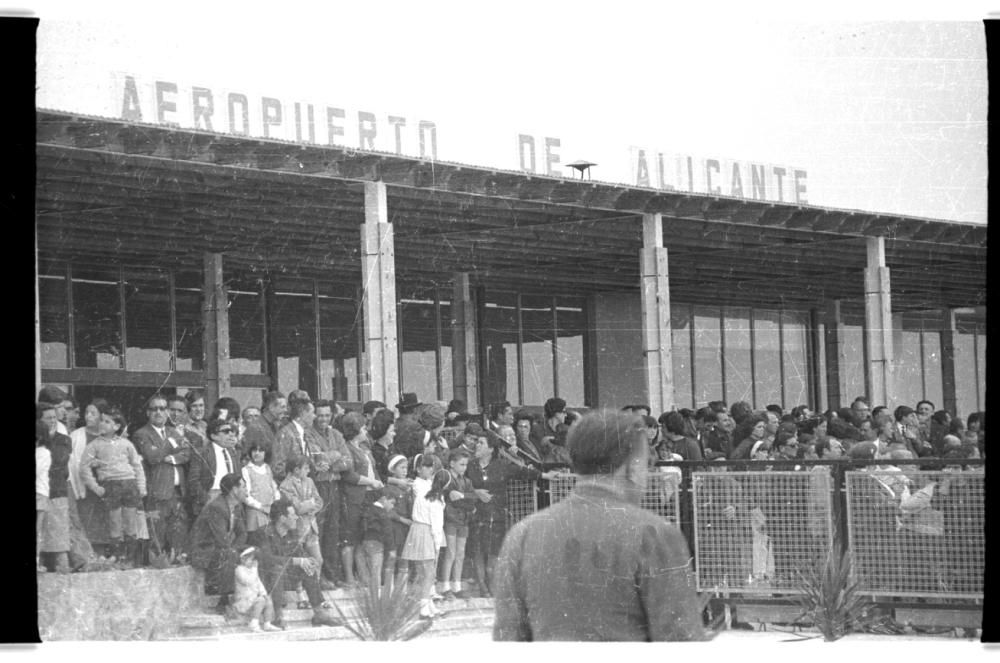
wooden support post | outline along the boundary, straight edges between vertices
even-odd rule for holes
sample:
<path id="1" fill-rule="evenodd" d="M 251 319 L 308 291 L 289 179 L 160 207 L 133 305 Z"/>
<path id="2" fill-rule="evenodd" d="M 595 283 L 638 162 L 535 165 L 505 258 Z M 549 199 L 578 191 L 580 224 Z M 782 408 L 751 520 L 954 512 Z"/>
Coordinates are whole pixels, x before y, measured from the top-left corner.
<path id="1" fill-rule="evenodd" d="M 364 390 L 368 399 L 391 403 L 399 397 L 399 374 L 396 317 L 395 269 L 393 229 L 388 221 L 386 185 L 382 182 L 365 182 L 365 223 L 361 226 L 362 254 L 363 304 L 366 342 Z"/>
<path id="2" fill-rule="evenodd" d="M 453 275 L 453 285 L 452 312 L 454 323 L 452 329 L 452 344 L 453 398 L 463 400 L 470 413 L 479 413 L 481 405 L 478 384 L 478 375 L 477 320 L 470 282 L 469 273 L 460 272 Z"/>
<path id="3" fill-rule="evenodd" d="M 957 414 L 957 397 L 954 348 L 954 341 L 956 333 L 955 318 L 955 313 L 953 309 L 944 309 L 941 313 L 941 334 L 940 338 L 941 348 L 941 361 L 943 396 L 942 408 L 953 414 Z"/>
<path id="4" fill-rule="evenodd" d="M 895 393 L 892 376 L 893 349 L 889 268 L 885 265 L 884 237 L 868 237 L 867 242 L 867 266 L 864 273 L 865 285 L 865 340 L 866 354 L 865 369 L 866 383 L 871 406 L 884 405 L 891 407 L 895 404 Z"/>
<path id="5" fill-rule="evenodd" d="M 836 409 L 849 404 L 843 402 L 841 372 L 843 364 L 841 360 L 845 356 L 844 339 L 844 329 L 840 300 L 832 300 L 827 302 L 824 319 L 825 353 L 826 363 L 827 409 Z M 822 404 L 817 403 L 817 410 L 822 409 Z"/>
<path id="6" fill-rule="evenodd" d="M 203 317 L 204 329 L 203 343 L 205 359 L 204 371 L 205 381 L 205 404 L 212 404 L 221 397 L 229 394 L 231 385 L 228 308 L 228 299 L 223 280 L 223 255 L 219 253 L 204 253 Z"/>
<path id="7" fill-rule="evenodd" d="M 643 247 L 640 251 L 640 264 L 642 288 L 641 310 L 643 335 L 643 352 L 645 360 L 648 403 L 655 413 L 673 410 L 674 404 L 670 316 L 670 307 L 667 248 L 663 247 L 662 214 L 643 214 L 642 224 Z"/>

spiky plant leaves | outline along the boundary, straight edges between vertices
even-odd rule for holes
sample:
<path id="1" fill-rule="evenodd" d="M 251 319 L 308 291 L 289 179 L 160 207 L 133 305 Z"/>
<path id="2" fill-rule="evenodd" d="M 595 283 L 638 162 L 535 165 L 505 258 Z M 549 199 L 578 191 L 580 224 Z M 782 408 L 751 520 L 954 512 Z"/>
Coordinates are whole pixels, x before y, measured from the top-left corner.
<path id="1" fill-rule="evenodd" d="M 431 622 L 420 617 L 420 599 L 415 588 L 411 588 L 405 583 L 390 582 L 388 587 L 380 587 L 379 579 L 374 572 L 366 586 L 356 588 L 351 592 L 354 599 L 355 607 L 350 617 L 338 605 L 334 604 L 336 609 L 346 628 L 357 638 L 364 641 L 403 641 L 412 639 L 424 633 L 430 626 Z"/>
<path id="2" fill-rule="evenodd" d="M 798 619 L 806 618 L 818 628 L 826 641 L 834 641 L 851 632 L 861 631 L 872 624 L 875 616 L 874 603 L 860 592 L 857 580 L 852 577 L 853 555 L 846 549 L 841 555 L 832 549 L 825 559 L 819 562 L 805 572 L 799 571 L 798 589 L 801 593 L 798 599 L 802 612 Z"/>

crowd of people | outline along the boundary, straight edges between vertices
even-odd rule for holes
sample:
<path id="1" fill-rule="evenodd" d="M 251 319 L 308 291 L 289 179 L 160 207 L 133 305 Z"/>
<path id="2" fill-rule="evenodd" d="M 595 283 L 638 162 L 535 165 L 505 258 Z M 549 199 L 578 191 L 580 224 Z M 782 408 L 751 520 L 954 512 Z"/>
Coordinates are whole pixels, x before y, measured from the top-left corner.
<path id="1" fill-rule="evenodd" d="M 265 393 L 259 408 L 223 396 L 208 409 L 203 392 L 194 388 L 182 396 L 155 393 L 145 404 L 145 420 L 127 423 L 120 408 L 100 397 L 80 406 L 58 387 L 45 387 L 38 396 L 36 436 L 36 501 L 39 571 L 69 572 L 111 566 L 122 568 L 190 564 L 205 571 L 207 593 L 220 594 L 220 610 L 249 618 L 252 629 L 280 628 L 286 590 L 299 592 L 299 608 L 313 608 L 315 624 L 336 623 L 321 590 L 372 582 L 395 583 L 412 580 L 420 587 L 422 616 L 433 617 L 438 611 L 435 601 L 464 596 L 465 561 L 470 558 L 479 590 L 488 596 L 495 585 L 494 568 L 508 527 L 508 481 L 553 479 L 572 470 L 566 436 L 577 415 L 559 398 L 548 399 L 540 417 L 505 402 L 492 404 L 483 417 L 469 415 L 461 401 L 423 403 L 411 392 L 392 408 L 379 401 L 365 402 L 358 413 L 300 391 Z M 985 456 L 983 413 L 974 413 L 964 422 L 926 401 L 890 412 L 858 398 L 850 407 L 816 416 L 804 405 L 787 412 L 774 405 L 756 413 L 747 403 L 713 402 L 696 411 L 681 409 L 652 418 L 648 406 L 627 406 L 645 425 L 650 460 L 768 459 L 930 456 L 961 458 Z"/>

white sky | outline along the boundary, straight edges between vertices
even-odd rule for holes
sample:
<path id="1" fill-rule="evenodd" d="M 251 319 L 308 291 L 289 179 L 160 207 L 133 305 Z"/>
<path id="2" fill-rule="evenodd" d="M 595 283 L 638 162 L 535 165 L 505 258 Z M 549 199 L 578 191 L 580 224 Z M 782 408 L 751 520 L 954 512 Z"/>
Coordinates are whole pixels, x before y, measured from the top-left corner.
<path id="1" fill-rule="evenodd" d="M 439 159 L 517 169 L 517 133 L 559 137 L 562 164 L 581 158 L 597 162 L 593 179 L 628 182 L 630 146 L 701 156 L 797 166 L 807 169 L 810 204 L 986 223 L 986 51 L 981 20 L 986 14 L 977 3 L 949 3 L 946 14 L 933 6 L 909 6 L 904 17 L 936 20 L 900 23 L 899 12 L 804 15 L 792 4 L 711 5 L 697 13 L 676 14 L 653 3 L 507 2 L 471 9 L 480 3 L 410 2 L 360 2 L 347 6 L 291 0 L 266 4 L 170 2 L 144 14 L 133 2 L 78 8 L 62 3 L 38 3 L 38 105 L 114 117 L 121 108 L 121 92 L 112 86 L 111 72 L 130 72 L 143 81 L 164 80 L 281 99 L 345 107 L 349 126 L 358 110 L 436 122 Z"/>

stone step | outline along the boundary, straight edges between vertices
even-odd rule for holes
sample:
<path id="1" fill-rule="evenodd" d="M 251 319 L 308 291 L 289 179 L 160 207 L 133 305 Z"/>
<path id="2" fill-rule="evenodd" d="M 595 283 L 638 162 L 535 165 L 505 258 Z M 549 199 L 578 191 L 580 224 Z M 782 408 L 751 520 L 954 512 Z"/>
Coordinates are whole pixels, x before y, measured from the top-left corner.
<path id="1" fill-rule="evenodd" d="M 286 612 L 286 630 L 280 632 L 258 633 L 251 632 L 247 626 L 241 623 L 226 623 L 222 617 L 212 621 L 212 625 L 202 628 L 184 629 L 180 635 L 168 639 L 172 641 L 236 640 L 307 641 L 330 640 L 356 640 L 354 634 L 344 627 L 310 626 L 311 611 L 294 611 L 307 614 L 302 620 L 290 621 L 290 614 Z M 437 618 L 433 621 L 432 625 L 421 637 L 449 637 L 472 634 L 481 634 L 485 637 L 492 632 L 493 620 L 493 611 L 467 611 L 459 614 L 450 613 Z"/>

